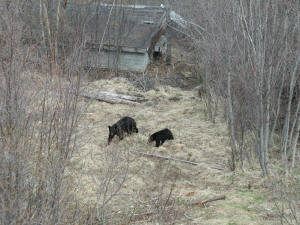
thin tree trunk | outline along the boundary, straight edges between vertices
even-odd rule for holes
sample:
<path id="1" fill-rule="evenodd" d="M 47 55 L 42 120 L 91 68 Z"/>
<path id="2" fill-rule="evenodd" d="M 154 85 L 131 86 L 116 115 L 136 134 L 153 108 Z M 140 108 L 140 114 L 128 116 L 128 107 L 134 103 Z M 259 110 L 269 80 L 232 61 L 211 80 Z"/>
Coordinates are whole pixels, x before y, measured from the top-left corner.
<path id="1" fill-rule="evenodd" d="M 229 125 L 231 141 L 231 149 L 232 149 L 231 153 L 232 167 L 231 169 L 234 171 L 236 167 L 235 164 L 235 157 L 237 150 L 237 144 L 235 136 L 234 123 L 234 118 L 232 106 L 231 86 L 231 76 L 230 72 L 228 72 L 227 81 L 227 95 L 228 107 Z"/>
<path id="2" fill-rule="evenodd" d="M 292 156 L 291 169 L 294 169 L 295 165 L 295 160 L 297 148 L 298 141 L 299 137 L 300 129 L 300 98 L 298 95 L 297 108 L 295 114 L 295 118 L 294 120 L 295 124 L 293 124 L 291 139 L 292 139 L 290 146 L 290 152 L 292 152 Z M 295 71 L 297 71 L 298 64 L 300 60 L 300 51 L 298 48 L 298 60 L 296 64 L 294 72 Z M 298 88 L 300 88 L 300 84 L 298 84 Z M 298 40 L 300 39 L 298 35 Z M 295 126 L 295 130 L 294 128 Z M 299 80 L 299 77 L 298 78 Z"/>
<path id="3" fill-rule="evenodd" d="M 261 71 L 260 73 L 259 83 L 258 90 L 259 99 L 258 110 L 258 121 L 259 121 L 257 129 L 258 129 L 259 135 L 258 134 L 259 140 L 259 148 L 260 164 L 263 171 L 263 176 L 266 176 L 267 174 L 265 163 L 266 159 L 265 158 L 265 128 L 264 113 L 263 98 L 262 94 L 263 86 L 263 76 Z"/>
<path id="4" fill-rule="evenodd" d="M 270 84 L 271 80 L 272 71 L 270 68 L 270 72 L 265 74 L 265 80 L 266 92 L 265 97 L 264 118 L 264 146 L 263 150 L 264 158 L 264 165 L 266 173 L 266 175 L 269 175 L 268 166 L 268 159 L 269 161 L 268 153 L 269 145 L 270 125 L 270 100 L 271 92 L 270 94 L 271 88 Z M 268 25 L 267 22 L 269 18 L 269 14 L 270 0 L 266 3 L 263 13 L 262 11 L 262 16 L 266 11 L 266 17 L 263 22 L 263 25 L 264 29 L 262 30 L 262 34 L 264 37 L 262 43 L 262 50 L 261 48 L 262 54 L 262 67 L 262 72 L 266 71 L 265 70 L 266 64 L 265 66 L 268 37 L 268 33 L 267 29 Z"/>
<path id="5" fill-rule="evenodd" d="M 215 101 L 215 105 L 214 110 L 212 122 L 214 123 L 217 121 L 215 120 L 218 114 L 219 102 L 219 101 L 218 97 L 214 96 L 216 97 Z"/>
<path id="6" fill-rule="evenodd" d="M 44 48 L 45 49 L 46 49 L 46 45 L 45 34 L 45 30 L 43 20 L 43 11 L 42 0 L 40 0 L 39 10 L 40 18 L 41 33 L 42 35 L 42 44 Z"/>
<path id="7" fill-rule="evenodd" d="M 300 109 L 300 98 L 298 98 L 296 109 L 296 111 L 295 111 L 293 120 L 290 133 L 289 144 L 288 143 L 289 149 L 288 153 L 289 152 L 290 152 L 292 144 L 293 138 L 297 132 L 297 125 Z"/>
<path id="8" fill-rule="evenodd" d="M 211 88 L 209 87 L 209 83 L 208 81 L 210 69 L 209 60 L 206 60 L 209 62 L 205 63 L 209 66 L 208 67 L 205 71 L 205 73 L 204 84 L 206 89 L 206 93 L 204 97 L 204 99 L 207 111 L 208 118 L 211 122 L 213 117 L 212 114 L 212 103 Z"/>
<path id="9" fill-rule="evenodd" d="M 288 144 L 290 129 L 290 123 L 291 111 L 291 107 L 293 95 L 295 84 L 295 76 L 298 68 L 298 64 L 300 60 L 300 56 L 298 55 L 297 61 L 293 71 L 291 75 L 290 82 L 289 96 L 287 109 L 283 132 L 282 137 L 282 142 L 283 162 L 285 166 L 286 172 L 288 172 L 288 155 L 287 157 Z"/>
<path id="10" fill-rule="evenodd" d="M 106 22 L 105 28 L 103 32 L 103 33 L 99 47 L 98 52 L 100 54 L 104 40 L 106 33 L 106 32 L 109 27 L 110 20 L 112 12 L 112 10 L 113 10 L 115 6 L 115 1 L 117 0 L 114 0 L 111 7 L 108 17 L 108 18 Z"/>
<path id="11" fill-rule="evenodd" d="M 64 0 L 62 14 L 61 22 L 62 34 L 62 38 L 61 55 L 61 60 L 64 66 L 65 58 L 65 48 L 64 50 L 65 43 L 64 34 L 66 19 L 66 10 L 68 2 L 68 0 Z"/>
<path id="12" fill-rule="evenodd" d="M 266 175 L 268 175 L 268 164 L 269 156 L 268 158 L 269 140 L 270 122 L 270 88 L 271 90 L 270 83 L 271 73 L 270 73 L 267 78 L 266 81 L 267 92 L 266 94 L 265 113 L 264 132 L 264 148 L 263 152 L 264 152 L 265 165 Z"/>
<path id="13" fill-rule="evenodd" d="M 167 46 L 166 55 L 167 53 L 166 59 L 166 63 L 167 65 L 171 65 L 172 60 L 171 53 L 172 55 L 171 51 L 172 45 L 171 47 L 170 35 L 167 35 Z M 170 5 L 168 0 L 165 0 L 166 14 L 166 23 L 169 24 L 170 24 Z"/>
<path id="14" fill-rule="evenodd" d="M 243 170 L 244 160 L 244 145 L 245 139 L 244 128 L 242 128 L 241 135 L 241 143 L 239 144 L 240 156 L 240 166 L 241 170 Z"/>
<path id="15" fill-rule="evenodd" d="M 267 1 L 266 3 L 258 7 L 259 12 L 258 17 L 264 19 L 260 21 L 257 37 L 258 39 L 257 48 L 259 71 L 259 78 L 260 82 L 259 89 L 260 90 L 259 97 L 260 112 L 261 122 L 260 135 L 261 135 L 260 139 L 261 153 L 263 169 L 263 175 L 266 176 L 268 175 L 268 170 L 267 166 L 268 158 L 268 150 L 269 128 L 269 121 L 270 117 L 269 113 L 270 103 L 270 74 L 265 74 L 265 69 L 267 38 L 267 22 L 269 14 L 268 13 L 268 8 L 271 1 Z M 266 15 L 264 18 L 264 13 Z"/>
<path id="16" fill-rule="evenodd" d="M 291 150 L 292 142 L 295 135 L 295 130 L 298 119 L 298 115 L 300 108 L 300 99 L 298 96 L 298 99 L 295 113 L 294 114 L 294 119 L 291 127 L 289 136 L 288 151 L 290 154 Z M 299 53 L 297 60 L 293 73 L 296 73 L 298 68 L 298 66 L 300 59 L 300 50 L 299 48 L 298 55 Z M 298 87 L 296 85 L 293 89 L 293 94 L 294 96 L 294 89 Z M 300 88 L 300 82 L 299 80 L 298 88 Z M 296 76 L 295 80 L 296 78 L 295 82 L 296 84 L 297 78 Z M 293 98 L 293 96 L 291 97 Z"/>
<path id="17" fill-rule="evenodd" d="M 264 111 L 263 94 L 264 84 L 263 86 L 264 81 L 263 76 L 263 70 L 261 67 L 258 75 L 259 83 L 257 88 L 258 102 L 258 109 L 257 113 L 258 127 L 257 127 L 259 134 L 258 136 L 259 138 L 258 148 L 259 150 L 260 164 L 263 171 L 263 176 L 266 176 L 267 174 L 265 163 L 266 159 L 265 158 L 265 133 L 266 135 L 265 128 L 265 116 Z M 260 61 L 262 57 L 260 53 L 259 56 Z M 261 61 L 257 63 L 259 64 L 258 65 L 262 63 Z"/>
<path id="18" fill-rule="evenodd" d="M 53 58 L 55 67 L 57 67 L 58 50 L 58 40 L 59 30 L 59 26 L 61 14 L 61 1 L 59 0 L 57 1 L 56 18 L 56 24 L 54 42 L 54 54 Z"/>
<path id="19" fill-rule="evenodd" d="M 295 161 L 297 149 L 298 139 L 299 139 L 300 127 L 300 115 L 298 115 L 298 117 L 296 129 L 295 131 L 296 131 L 294 136 L 293 139 L 291 146 L 292 156 L 291 169 L 294 169 L 295 165 Z"/>
<path id="20" fill-rule="evenodd" d="M 278 117 L 280 113 L 281 99 L 282 92 L 284 84 L 285 74 L 285 72 L 282 76 L 280 87 L 277 100 L 277 107 L 274 120 L 273 125 L 271 129 L 270 139 L 270 143 L 272 146 L 274 142 L 273 137 L 275 132 L 276 126 L 277 128 Z"/>
<path id="21" fill-rule="evenodd" d="M 46 0 L 42 0 L 43 10 L 44 21 L 46 26 L 47 33 L 48 39 L 48 48 L 47 50 L 49 55 L 50 63 L 50 73 L 53 74 L 52 67 L 53 61 L 52 42 L 51 31 L 49 18 L 48 14 L 48 10 L 46 4 Z"/>

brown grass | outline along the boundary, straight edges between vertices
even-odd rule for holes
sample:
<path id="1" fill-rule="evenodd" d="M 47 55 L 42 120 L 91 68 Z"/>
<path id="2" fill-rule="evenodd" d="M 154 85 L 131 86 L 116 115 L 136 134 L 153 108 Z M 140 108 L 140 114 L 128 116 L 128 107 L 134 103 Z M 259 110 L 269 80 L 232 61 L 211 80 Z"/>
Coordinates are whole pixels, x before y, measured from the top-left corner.
<path id="1" fill-rule="evenodd" d="M 82 150 L 73 158 L 72 164 L 74 184 L 77 184 L 76 194 L 82 203 L 96 202 L 97 179 L 92 178 L 105 165 L 104 158 L 105 152 L 114 151 L 118 149 L 127 149 L 137 151 L 169 156 L 176 158 L 205 163 L 222 167 L 222 171 L 203 166 L 196 166 L 175 162 L 169 162 L 148 158 L 131 158 L 135 161 L 131 165 L 130 171 L 132 178 L 128 180 L 112 207 L 121 211 L 125 211 L 133 205 L 132 196 L 149 200 L 156 195 L 160 184 L 157 175 L 162 167 L 168 165 L 163 178 L 167 188 L 174 184 L 173 196 L 176 201 L 176 205 L 182 212 L 177 224 L 274 224 L 277 215 L 273 212 L 273 206 L 268 197 L 268 180 L 264 180 L 258 167 L 242 173 L 228 171 L 227 162 L 230 153 L 229 140 L 225 123 L 220 119 L 214 124 L 206 120 L 204 104 L 197 97 L 196 91 L 183 91 L 179 89 L 168 87 L 160 87 L 156 90 L 151 90 L 144 93 L 135 88 L 125 78 L 116 78 L 109 80 L 102 80 L 91 83 L 88 87 L 93 90 L 119 92 L 131 95 L 140 94 L 144 95 L 149 101 L 135 107 L 127 105 L 115 105 L 97 101 L 93 101 L 90 105 L 81 126 L 86 133 L 83 142 Z M 140 133 L 127 137 L 122 141 L 114 138 L 112 144 L 107 147 L 108 127 L 125 115 L 135 118 Z M 175 140 L 166 142 L 159 149 L 147 144 L 148 135 L 162 128 L 168 128 L 173 132 Z M 222 194 L 226 195 L 226 200 L 209 203 L 205 208 L 192 207 L 185 203 L 190 200 L 205 199 Z M 134 224 L 154 224 L 149 220 L 144 219 Z M 174 103 L 167 99 L 176 95 L 180 100 Z M 251 189 L 248 189 L 248 184 L 251 184 Z"/>

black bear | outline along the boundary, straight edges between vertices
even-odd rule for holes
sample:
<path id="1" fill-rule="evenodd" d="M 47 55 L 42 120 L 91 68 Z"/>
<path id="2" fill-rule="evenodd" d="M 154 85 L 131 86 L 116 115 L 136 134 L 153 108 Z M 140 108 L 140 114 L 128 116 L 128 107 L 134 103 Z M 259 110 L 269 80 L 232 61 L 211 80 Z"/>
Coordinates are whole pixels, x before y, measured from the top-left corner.
<path id="1" fill-rule="evenodd" d="M 154 133 L 149 137 L 148 142 L 149 143 L 153 141 L 156 141 L 156 145 L 154 146 L 158 147 L 163 144 L 166 140 L 173 140 L 174 138 L 172 132 L 168 129 L 166 129 L 168 128 L 161 130 L 155 133 Z"/>
<path id="2" fill-rule="evenodd" d="M 130 134 L 133 132 L 139 133 L 138 132 L 138 128 L 136 127 L 136 123 L 134 119 L 131 118 L 126 116 L 126 117 L 121 118 L 119 121 L 111 126 L 108 126 L 109 130 L 108 145 L 109 145 L 114 136 L 117 134 L 117 135 L 121 141 L 122 140 L 124 136 L 124 132 Z"/>

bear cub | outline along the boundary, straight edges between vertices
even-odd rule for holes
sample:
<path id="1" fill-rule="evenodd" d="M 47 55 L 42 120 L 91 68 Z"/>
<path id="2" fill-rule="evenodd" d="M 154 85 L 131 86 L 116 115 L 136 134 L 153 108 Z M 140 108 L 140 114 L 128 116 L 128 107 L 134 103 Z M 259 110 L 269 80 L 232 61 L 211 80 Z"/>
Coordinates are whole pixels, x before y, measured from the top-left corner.
<path id="1" fill-rule="evenodd" d="M 174 138 L 172 133 L 169 129 L 165 128 L 167 129 L 164 129 L 152 134 L 149 138 L 148 141 L 148 143 L 155 141 L 156 141 L 156 145 L 154 146 L 158 147 L 162 145 L 163 145 L 163 143 L 167 140 L 173 140 Z"/>
<path id="2" fill-rule="evenodd" d="M 126 117 L 121 118 L 120 120 L 111 126 L 108 126 L 109 130 L 108 145 L 109 145 L 114 136 L 117 135 L 119 138 L 119 140 L 122 140 L 124 136 L 124 132 L 130 134 L 133 132 L 138 133 L 138 128 L 136 127 L 136 123 L 134 119 L 126 116 Z"/>

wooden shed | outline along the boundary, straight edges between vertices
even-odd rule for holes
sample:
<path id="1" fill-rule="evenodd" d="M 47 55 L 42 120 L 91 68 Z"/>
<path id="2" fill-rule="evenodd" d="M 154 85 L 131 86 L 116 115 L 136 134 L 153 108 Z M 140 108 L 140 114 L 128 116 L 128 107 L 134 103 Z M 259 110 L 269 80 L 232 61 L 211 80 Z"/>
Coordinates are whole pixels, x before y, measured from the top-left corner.
<path id="1" fill-rule="evenodd" d="M 122 5 L 98 4 L 93 6 L 89 5 L 86 8 L 89 17 L 86 22 L 85 27 L 86 48 L 83 54 L 82 66 L 115 69 L 129 71 L 144 72 L 154 55 L 159 55 L 165 53 L 167 44 L 164 34 L 166 27 L 166 12 L 164 8 L 159 6 L 129 5 Z M 84 5 L 79 6 L 69 5 L 67 12 L 67 18 L 74 18 L 79 12 L 84 14 Z"/>

